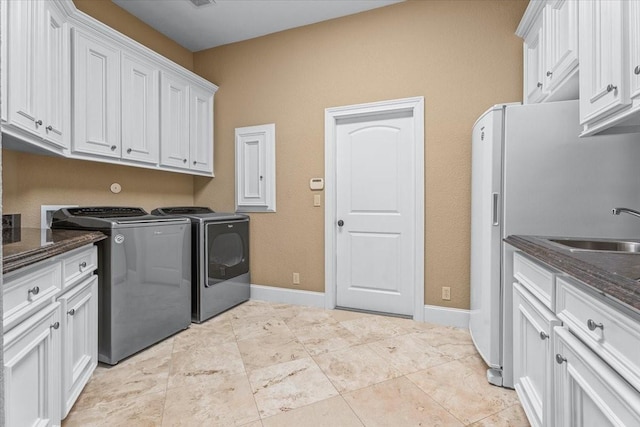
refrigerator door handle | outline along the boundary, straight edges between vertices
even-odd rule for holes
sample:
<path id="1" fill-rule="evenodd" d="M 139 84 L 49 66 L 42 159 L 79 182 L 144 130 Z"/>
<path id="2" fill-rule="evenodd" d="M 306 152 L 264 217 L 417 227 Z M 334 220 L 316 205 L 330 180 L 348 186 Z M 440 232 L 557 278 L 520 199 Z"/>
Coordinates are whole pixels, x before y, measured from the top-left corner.
<path id="1" fill-rule="evenodd" d="M 498 212 L 499 204 L 499 193 L 492 193 L 492 222 L 493 226 L 498 226 L 499 224 Z"/>

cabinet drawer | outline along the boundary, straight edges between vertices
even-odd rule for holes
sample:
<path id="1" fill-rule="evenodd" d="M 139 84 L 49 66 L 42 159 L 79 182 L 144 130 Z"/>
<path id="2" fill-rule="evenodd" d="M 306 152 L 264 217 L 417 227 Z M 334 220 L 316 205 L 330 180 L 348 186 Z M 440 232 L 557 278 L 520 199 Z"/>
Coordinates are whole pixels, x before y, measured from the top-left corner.
<path id="1" fill-rule="evenodd" d="M 90 246 L 80 248 L 65 255 L 63 262 L 63 273 L 64 277 L 63 288 L 66 289 L 70 286 L 76 283 L 81 279 L 91 274 L 97 267 L 97 248 L 94 244 Z"/>
<path id="2" fill-rule="evenodd" d="M 555 294 L 554 290 L 555 284 L 555 277 L 559 272 L 549 267 L 543 266 L 527 257 L 521 253 L 517 252 L 514 255 L 514 277 L 519 282 L 537 298 L 548 308 L 553 311 L 555 307 Z"/>
<path id="3" fill-rule="evenodd" d="M 560 319 L 564 321 L 571 331 L 617 371 L 633 386 L 640 390 L 640 359 L 637 354 L 640 347 L 640 315 L 634 317 L 631 313 L 627 313 L 621 308 L 608 304 L 599 296 L 586 289 L 586 285 L 568 278 L 557 278 L 557 312 Z"/>
<path id="4" fill-rule="evenodd" d="M 62 264 L 58 261 L 43 261 L 32 266 L 21 269 L 4 277 L 3 294 L 3 324 L 5 333 L 32 312 L 52 300 L 52 297 L 58 293 L 62 284 Z"/>

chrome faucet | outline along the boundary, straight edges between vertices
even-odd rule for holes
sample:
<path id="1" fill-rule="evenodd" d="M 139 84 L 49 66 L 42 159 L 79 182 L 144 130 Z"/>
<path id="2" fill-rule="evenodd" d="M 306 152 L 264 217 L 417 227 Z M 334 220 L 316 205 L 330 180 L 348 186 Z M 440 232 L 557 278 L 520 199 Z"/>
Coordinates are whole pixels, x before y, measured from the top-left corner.
<path id="1" fill-rule="evenodd" d="M 637 217 L 640 217 L 640 212 L 636 210 L 631 209 L 622 207 L 620 207 L 612 209 L 612 214 L 617 215 L 619 215 L 624 212 Z"/>

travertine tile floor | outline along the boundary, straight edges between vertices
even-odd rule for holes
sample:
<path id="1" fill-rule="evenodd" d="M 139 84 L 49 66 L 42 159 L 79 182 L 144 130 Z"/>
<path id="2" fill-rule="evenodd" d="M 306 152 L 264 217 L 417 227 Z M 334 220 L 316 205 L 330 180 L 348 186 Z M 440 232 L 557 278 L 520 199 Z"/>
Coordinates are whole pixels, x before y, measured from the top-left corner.
<path id="1" fill-rule="evenodd" d="M 485 368 L 466 331 L 391 317 L 255 301 L 249 301 L 200 325 L 194 324 L 188 329 L 112 367 L 100 365 L 64 422 L 63 427 L 82 426 L 245 426 L 249 427 L 298 426 L 529 426 L 514 391 L 491 386 L 485 379 Z"/>

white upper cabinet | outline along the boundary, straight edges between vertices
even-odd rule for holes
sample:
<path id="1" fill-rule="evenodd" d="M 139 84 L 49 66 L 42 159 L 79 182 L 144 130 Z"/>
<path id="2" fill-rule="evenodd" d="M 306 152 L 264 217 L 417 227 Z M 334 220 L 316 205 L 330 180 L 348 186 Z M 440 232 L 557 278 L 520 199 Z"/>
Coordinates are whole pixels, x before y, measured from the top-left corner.
<path id="1" fill-rule="evenodd" d="M 170 166 L 180 168 L 189 168 L 189 117 L 190 113 L 189 108 L 189 86 L 187 82 L 172 74 L 163 72 L 161 78 L 161 164 L 165 166 Z"/>
<path id="2" fill-rule="evenodd" d="M 580 109 L 581 123 L 585 124 L 595 118 L 605 116 L 612 113 L 628 104 L 628 98 L 625 94 L 626 83 L 623 76 L 623 37 L 625 25 L 623 11 L 624 7 L 621 1 L 591 0 L 580 4 L 580 40 L 581 62 L 580 89 Z"/>
<path id="3" fill-rule="evenodd" d="M 166 167 L 199 172 L 213 177 L 213 92 L 172 73 L 163 72 L 161 76 L 161 165 Z"/>
<path id="4" fill-rule="evenodd" d="M 524 103 L 546 102 L 573 99 L 578 99 L 578 2 L 574 0 L 551 0 L 547 1 L 531 1 L 516 32 L 524 41 Z"/>
<path id="5" fill-rule="evenodd" d="M 8 137 L 2 142 L 5 148 L 38 153 L 52 153 L 66 157 L 213 177 L 213 102 L 218 87 L 76 9 L 72 0 L 0 0 L 1 56 L 0 61 L 2 133 Z"/>
<path id="6" fill-rule="evenodd" d="M 72 147 L 74 152 L 103 156 L 119 158 L 121 154 L 120 121 L 120 52 L 117 48 L 105 41 L 74 28 L 72 37 L 74 54 L 73 79 L 73 119 L 74 135 Z"/>
<path id="7" fill-rule="evenodd" d="M 122 69 L 122 158 L 130 160 L 154 164 L 158 164 L 159 154 L 159 104 L 159 71 L 152 65 L 124 51 L 121 57 Z"/>
<path id="8" fill-rule="evenodd" d="M 14 1 L 2 3 L 2 36 L 3 40 L 2 51 L 2 101 L 3 105 L 2 118 L 5 123 L 4 132 L 19 139 L 18 146 L 29 144 L 36 148 L 61 153 L 69 148 L 69 119 L 70 115 L 69 78 L 69 28 L 63 14 L 55 2 Z"/>

